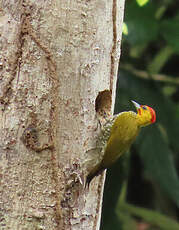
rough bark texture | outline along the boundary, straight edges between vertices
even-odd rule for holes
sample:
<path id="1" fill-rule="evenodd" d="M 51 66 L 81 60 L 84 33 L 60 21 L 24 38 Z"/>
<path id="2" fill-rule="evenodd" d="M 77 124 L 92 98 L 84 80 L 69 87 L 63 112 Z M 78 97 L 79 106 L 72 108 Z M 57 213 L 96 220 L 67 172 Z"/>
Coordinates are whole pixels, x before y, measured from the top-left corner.
<path id="1" fill-rule="evenodd" d="M 99 229 L 104 177 L 99 177 L 92 182 L 88 191 L 84 189 L 83 183 L 85 177 L 92 166 L 88 162 L 94 163 L 98 158 L 98 154 L 94 154 L 96 139 L 100 128 L 98 118 L 102 114 L 113 110 L 117 70 L 120 53 L 120 45 L 124 0 L 38 0 L 0 0 L 0 133 L 0 230 L 10 229 L 17 230 L 54 230 L 85 229 L 94 230 Z M 97 96 L 104 90 L 103 98 L 96 101 Z M 110 96 L 112 91 L 112 103 Z"/>

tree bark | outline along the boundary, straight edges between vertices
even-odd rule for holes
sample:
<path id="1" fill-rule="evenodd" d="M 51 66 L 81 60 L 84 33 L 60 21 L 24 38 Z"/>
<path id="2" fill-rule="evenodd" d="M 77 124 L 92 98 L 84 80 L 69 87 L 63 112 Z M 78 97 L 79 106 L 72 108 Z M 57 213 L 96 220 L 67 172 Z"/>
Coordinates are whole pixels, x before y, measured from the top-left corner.
<path id="1" fill-rule="evenodd" d="M 55 230 L 84 229 L 99 230 L 104 180 L 104 176 L 100 176 L 92 181 L 89 190 L 84 188 L 84 182 L 87 174 L 101 156 L 96 150 L 96 140 L 100 130 L 99 119 L 101 124 L 113 110 L 118 64 L 120 53 L 120 46 L 124 4 L 124 0 L 75 0 L 71 1 L 57 0 L 28 0 L 0 0 L 0 134 L 0 229 L 5 230 L 9 229 L 18 230 Z"/>

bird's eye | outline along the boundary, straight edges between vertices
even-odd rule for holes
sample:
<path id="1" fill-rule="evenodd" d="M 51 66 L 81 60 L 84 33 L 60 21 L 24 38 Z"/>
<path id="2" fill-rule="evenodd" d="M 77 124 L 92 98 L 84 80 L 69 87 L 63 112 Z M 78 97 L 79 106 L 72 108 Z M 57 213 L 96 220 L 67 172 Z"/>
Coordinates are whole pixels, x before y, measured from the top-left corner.
<path id="1" fill-rule="evenodd" d="M 147 110 L 147 107 L 146 106 L 142 106 L 143 109 L 146 110 Z"/>

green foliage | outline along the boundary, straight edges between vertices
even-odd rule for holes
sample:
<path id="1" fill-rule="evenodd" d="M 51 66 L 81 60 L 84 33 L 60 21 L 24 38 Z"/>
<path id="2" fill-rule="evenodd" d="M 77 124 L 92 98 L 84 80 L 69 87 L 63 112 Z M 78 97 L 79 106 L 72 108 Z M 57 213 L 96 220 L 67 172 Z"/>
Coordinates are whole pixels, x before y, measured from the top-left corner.
<path id="1" fill-rule="evenodd" d="M 134 100 L 142 104 L 148 105 L 155 109 L 157 116 L 157 122 L 151 126 L 143 128 L 135 143 L 128 154 L 124 154 L 112 169 L 108 170 L 105 188 L 103 213 L 101 230 L 123 230 L 127 229 L 138 230 L 140 223 L 144 224 L 146 230 L 153 229 L 160 230 L 179 229 L 178 219 L 179 207 L 179 110 L 179 83 L 178 78 L 179 32 L 179 11 L 177 7 L 177 3 L 173 0 L 157 1 L 151 0 L 146 4 L 141 7 L 137 1 L 129 0 L 126 3 L 125 16 L 124 20 L 128 30 L 128 34 L 123 35 L 122 48 L 122 56 L 120 62 L 120 68 L 116 96 L 115 113 L 135 109 L 129 100 Z"/>
<path id="2" fill-rule="evenodd" d="M 134 75 L 121 71 L 120 75 L 123 80 L 119 81 L 118 89 L 117 94 L 116 107 L 121 107 L 121 110 L 128 110 L 126 107 L 130 100 L 135 98 L 135 100 L 142 104 L 148 104 L 156 110 L 157 114 L 157 124 L 144 128 L 138 138 L 136 142 L 136 146 L 138 150 L 144 165 L 144 171 L 151 180 L 155 180 L 166 193 L 179 205 L 179 180 L 172 157 L 172 151 L 170 147 L 179 151 L 179 145 L 178 138 L 177 134 L 179 125 L 179 119 L 175 116 L 174 103 L 168 98 L 159 91 L 153 84 L 152 80 L 148 81 L 146 80 L 136 79 Z M 162 132 L 163 130 L 159 128 L 160 126 L 164 127 L 164 133 Z M 167 113 L 170 114 L 170 117 L 166 116 Z M 132 85 L 130 89 L 127 86 Z M 133 110 L 132 106 L 131 104 L 130 109 Z"/>
<path id="3" fill-rule="evenodd" d="M 147 43 L 157 38 L 159 30 L 157 21 L 155 17 L 156 8 L 153 4 L 148 4 L 141 8 L 135 1 L 132 1 L 131 4 L 127 4 L 126 6 L 125 15 L 126 13 L 125 23 L 127 24 L 129 33 L 127 37 L 124 38 L 130 43 L 128 44 L 134 45 Z"/>
<path id="4" fill-rule="evenodd" d="M 156 128 L 152 128 L 145 131 L 145 135 L 143 132 L 143 138 L 145 139 L 139 147 L 139 153 L 143 162 L 144 166 L 144 172 L 149 179 L 150 176 L 150 179 L 155 181 L 168 196 L 179 206 L 179 180 L 175 167 L 171 149 L 169 148 L 168 144 L 165 139 L 160 130 Z"/>
<path id="5" fill-rule="evenodd" d="M 149 0 L 136 0 L 136 1 L 139 6 L 143 6 L 148 3 Z"/>
<path id="6" fill-rule="evenodd" d="M 128 28 L 126 24 L 127 23 L 123 23 L 123 33 L 124 35 L 128 35 Z"/>
<path id="7" fill-rule="evenodd" d="M 135 206 L 119 202 L 117 208 L 117 214 L 121 219 L 121 214 L 127 216 L 127 221 L 129 221 L 128 224 L 131 224 L 132 219 L 131 216 L 132 215 L 138 216 L 147 222 L 157 227 L 159 227 L 159 229 L 166 230 L 178 230 L 179 228 L 179 224 L 175 221 L 170 218 L 155 211 L 151 211 L 144 208 L 137 207 Z M 136 223 L 134 223 L 134 225 L 128 227 L 127 230 L 132 229 L 136 229 Z M 125 220 L 125 224 L 127 224 L 126 222 Z"/>
<path id="8" fill-rule="evenodd" d="M 163 20 L 161 23 L 161 28 L 160 26 L 161 34 L 168 44 L 169 45 L 174 49 L 177 54 L 179 54 L 179 15 L 178 15 L 172 19 Z"/>

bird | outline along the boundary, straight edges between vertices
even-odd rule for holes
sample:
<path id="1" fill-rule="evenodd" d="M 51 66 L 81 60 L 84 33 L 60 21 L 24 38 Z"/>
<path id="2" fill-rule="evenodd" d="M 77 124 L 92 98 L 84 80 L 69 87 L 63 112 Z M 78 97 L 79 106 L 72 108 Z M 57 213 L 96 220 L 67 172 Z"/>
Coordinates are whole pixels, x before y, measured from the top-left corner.
<path id="1" fill-rule="evenodd" d="M 101 133 L 98 138 L 97 144 L 97 148 L 100 149 L 101 153 L 103 156 L 101 161 L 96 165 L 92 169 L 87 176 L 86 181 L 86 185 L 88 187 L 93 178 L 101 174 L 104 170 L 109 168 L 112 164 L 116 162 L 119 157 L 129 149 L 131 145 L 135 140 L 139 133 L 141 128 L 149 125 L 156 122 L 156 115 L 155 110 L 147 105 L 142 105 L 132 100 L 131 102 L 133 103 L 137 111 L 138 112 L 128 111 L 122 112 L 114 116 L 106 122 L 102 128 Z"/>

